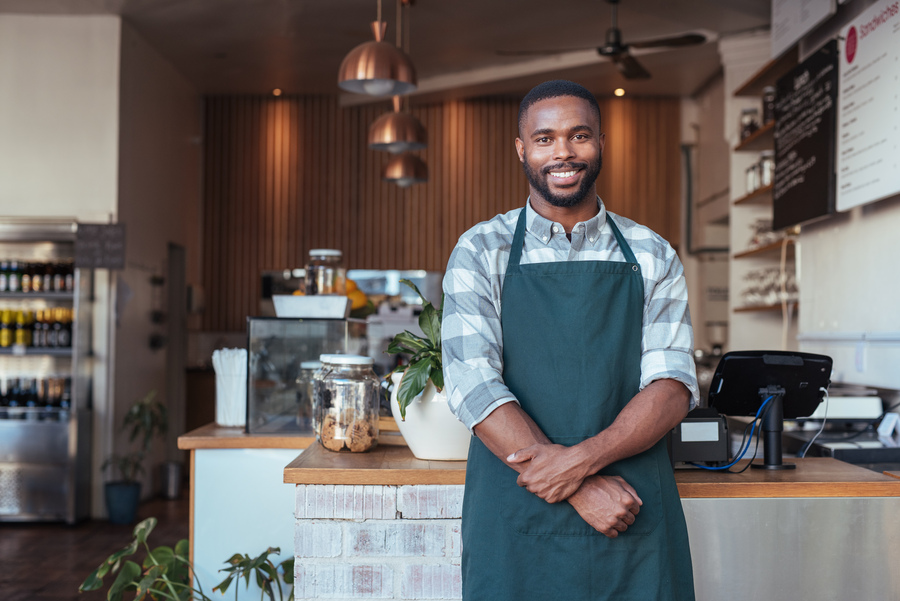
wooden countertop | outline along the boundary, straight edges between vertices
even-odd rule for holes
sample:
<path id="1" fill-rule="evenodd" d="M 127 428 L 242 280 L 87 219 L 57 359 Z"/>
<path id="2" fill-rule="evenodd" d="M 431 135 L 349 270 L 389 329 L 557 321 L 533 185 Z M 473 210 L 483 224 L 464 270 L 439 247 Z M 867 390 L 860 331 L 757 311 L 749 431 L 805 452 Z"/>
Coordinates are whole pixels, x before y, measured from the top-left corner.
<path id="1" fill-rule="evenodd" d="M 272 448 L 295 449 L 305 449 L 315 442 L 315 437 L 311 435 L 297 435 L 291 436 L 274 434 L 247 434 L 242 427 L 224 427 L 211 423 L 198 428 L 178 437 L 178 448 L 182 450 L 207 449 L 259 449 Z"/>
<path id="2" fill-rule="evenodd" d="M 312 446 L 288 465 L 284 471 L 284 482 L 297 484 L 362 485 L 454 484 L 465 484 L 466 461 L 424 461 L 415 458 L 407 446 L 379 445 L 371 451 L 365 453 L 331 452 L 317 444 Z"/>
<path id="3" fill-rule="evenodd" d="M 797 497 L 900 497 L 900 480 L 831 458 L 786 459 L 799 466 L 794 470 L 770 471 L 750 468 L 740 475 L 697 470 L 676 470 L 676 480 L 681 498 L 774 498 Z M 393 485 L 424 484 L 465 484 L 465 462 L 422 461 L 414 458 L 407 447 L 381 445 L 371 452 L 358 454 L 330 452 L 314 444 L 284 469 L 284 482 L 296 484 Z M 744 461 L 735 467 L 743 467 Z"/>

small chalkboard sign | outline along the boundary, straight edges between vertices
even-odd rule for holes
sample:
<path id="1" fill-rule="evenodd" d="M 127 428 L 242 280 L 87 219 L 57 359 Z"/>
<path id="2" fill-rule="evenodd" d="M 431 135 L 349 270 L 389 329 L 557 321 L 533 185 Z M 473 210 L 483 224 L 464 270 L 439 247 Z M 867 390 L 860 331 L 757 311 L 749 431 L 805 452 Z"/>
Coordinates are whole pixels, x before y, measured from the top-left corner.
<path id="1" fill-rule="evenodd" d="M 773 229 L 778 230 L 833 213 L 835 209 L 835 169 L 836 117 L 838 82 L 838 52 L 836 40 L 832 40 L 777 82 L 775 112 L 775 163 L 773 197 Z"/>
<path id="2" fill-rule="evenodd" d="M 75 246 L 75 267 L 87 269 L 123 269 L 125 265 L 125 223 L 105 224 L 79 223 L 77 228 Z"/>

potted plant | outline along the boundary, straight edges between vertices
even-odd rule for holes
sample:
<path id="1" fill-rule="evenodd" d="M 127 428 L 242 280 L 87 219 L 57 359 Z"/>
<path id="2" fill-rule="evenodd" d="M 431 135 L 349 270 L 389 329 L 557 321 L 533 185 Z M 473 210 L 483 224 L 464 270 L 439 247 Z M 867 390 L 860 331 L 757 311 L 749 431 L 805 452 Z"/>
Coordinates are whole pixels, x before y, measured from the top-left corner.
<path id="1" fill-rule="evenodd" d="M 164 435 L 167 429 L 167 408 L 155 398 L 157 392 L 151 391 L 144 397 L 133 404 L 123 418 L 123 428 L 128 431 L 130 444 L 138 443 L 138 449 L 124 454 L 113 454 L 104 462 L 102 469 L 112 468 L 120 474 L 121 479 L 105 483 L 105 498 L 109 521 L 118 524 L 134 523 L 141 491 L 141 484 L 137 477 L 144 472 L 144 461 L 150 449 L 154 438 Z"/>
<path id="2" fill-rule="evenodd" d="M 413 289 L 422 301 L 423 308 L 419 318 L 419 325 L 425 336 L 419 336 L 408 331 L 395 335 L 386 352 L 392 354 L 403 354 L 409 356 L 408 364 L 399 366 L 390 374 L 393 385 L 391 395 L 391 409 L 400 431 L 411 451 L 418 459 L 439 460 L 466 460 L 471 436 L 467 428 L 457 420 L 449 408 L 443 382 L 441 337 L 442 307 L 436 307 L 426 299 L 411 281 L 403 279 L 402 283 Z"/>
<path id="3" fill-rule="evenodd" d="M 134 599 L 168 599 L 174 601 L 187 601 L 193 599 L 212 601 L 204 592 L 199 580 L 195 589 L 192 585 L 193 568 L 188 559 L 189 551 L 188 540 L 182 539 L 173 547 L 166 546 L 150 547 L 148 539 L 158 520 L 151 516 L 135 526 L 131 543 L 108 557 L 98 568 L 91 573 L 79 587 L 79 592 L 92 591 L 102 588 L 104 577 L 109 574 L 116 574 L 107 594 L 107 600 L 120 601 L 134 592 Z M 293 601 L 294 557 L 275 565 L 268 555 L 280 553 L 280 549 L 271 547 L 255 558 L 242 554 L 235 554 L 225 562 L 229 566 L 221 570 L 229 575 L 211 591 L 224 595 L 233 581 L 237 581 L 234 590 L 237 599 L 240 579 L 244 579 L 247 589 L 252 578 L 261 590 L 270 600 L 283 599 L 285 590 L 289 592 L 288 601 Z M 144 559 L 140 564 L 128 558 L 139 551 L 142 546 L 144 551 Z"/>

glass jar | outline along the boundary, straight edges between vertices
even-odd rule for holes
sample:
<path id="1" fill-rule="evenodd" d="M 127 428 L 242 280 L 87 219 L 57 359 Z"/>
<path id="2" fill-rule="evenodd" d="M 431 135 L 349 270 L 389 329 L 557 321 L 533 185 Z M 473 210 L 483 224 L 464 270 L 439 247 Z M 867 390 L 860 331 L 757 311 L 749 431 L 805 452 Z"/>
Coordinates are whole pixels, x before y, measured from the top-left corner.
<path id="1" fill-rule="evenodd" d="M 374 362 L 373 358 L 356 355 L 320 355 L 322 366 L 313 377 L 315 428 L 317 441 L 330 451 L 366 452 L 377 445 L 380 389 L 379 380 L 372 368 Z"/>
<path id="2" fill-rule="evenodd" d="M 774 151 L 771 150 L 761 151 L 759 162 L 759 169 L 760 173 L 759 178 L 760 186 L 765 187 L 773 184 L 775 163 L 774 158 Z"/>
<path id="3" fill-rule="evenodd" d="M 299 427 L 304 430 L 310 430 L 314 429 L 313 411 L 314 407 L 313 396 L 313 379 L 316 372 L 320 369 L 322 365 L 320 361 L 305 361 L 300 364 L 299 372 L 296 379 L 297 389 L 297 411 L 296 422 Z"/>
<path id="4" fill-rule="evenodd" d="M 776 92 L 775 87 L 771 86 L 763 87 L 762 100 L 762 123 L 767 124 L 775 120 L 775 96 Z"/>
<path id="5" fill-rule="evenodd" d="M 750 194 L 757 190 L 760 186 L 760 167 L 759 163 L 754 163 L 746 169 L 746 194 Z"/>
<path id="6" fill-rule="evenodd" d="M 309 253 L 309 262 L 306 270 L 305 295 L 346 295 L 346 271 L 342 263 L 342 251 L 334 249 L 312 249 Z"/>
<path id="7" fill-rule="evenodd" d="M 743 140 L 750 136 L 759 128 L 758 109 L 754 108 L 746 108 L 741 111 L 740 128 L 740 139 Z"/>

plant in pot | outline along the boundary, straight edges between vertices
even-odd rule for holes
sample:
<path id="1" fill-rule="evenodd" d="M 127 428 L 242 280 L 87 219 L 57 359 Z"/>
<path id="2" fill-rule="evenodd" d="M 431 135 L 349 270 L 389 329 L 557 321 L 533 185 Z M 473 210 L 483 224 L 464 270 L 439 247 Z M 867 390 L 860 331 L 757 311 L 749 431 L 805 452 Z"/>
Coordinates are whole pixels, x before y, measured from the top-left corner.
<path id="1" fill-rule="evenodd" d="M 122 479 L 110 481 L 105 484 L 105 499 L 109 521 L 118 524 L 129 524 L 135 521 L 141 490 L 141 484 L 137 477 L 144 472 L 144 463 L 154 438 L 163 436 L 167 429 L 167 408 L 155 398 L 157 392 L 151 391 L 144 397 L 133 404 L 126 413 L 123 419 L 123 429 L 129 432 L 129 443 L 133 445 L 138 441 L 138 449 L 127 453 L 111 455 L 103 464 L 102 469 L 111 468 L 120 475 Z"/>
<path id="2" fill-rule="evenodd" d="M 422 301 L 423 308 L 418 321 L 424 337 L 405 331 L 394 337 L 386 352 L 390 354 L 401 354 L 409 357 L 408 364 L 399 366 L 390 374 L 393 385 L 391 395 L 391 409 L 401 434 L 415 457 L 430 460 L 466 460 L 471 436 L 468 430 L 450 411 L 443 383 L 441 337 L 442 307 L 436 307 L 426 299 L 411 281 L 403 279 L 402 283 L 413 289 Z"/>

